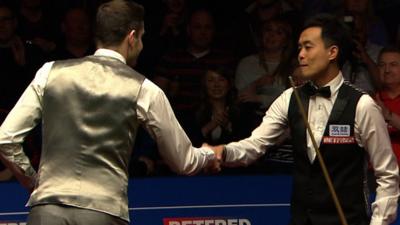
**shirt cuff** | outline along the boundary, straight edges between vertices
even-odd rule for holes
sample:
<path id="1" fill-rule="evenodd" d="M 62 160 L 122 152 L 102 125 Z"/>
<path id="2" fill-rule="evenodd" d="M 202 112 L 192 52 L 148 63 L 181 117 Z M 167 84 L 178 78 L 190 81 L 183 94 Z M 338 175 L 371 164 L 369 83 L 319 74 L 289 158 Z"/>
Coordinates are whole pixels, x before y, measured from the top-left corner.
<path id="1" fill-rule="evenodd" d="M 390 224 L 387 220 L 383 220 L 382 218 L 371 218 L 370 225 L 390 225 Z"/>
<path id="2" fill-rule="evenodd" d="M 213 150 L 207 147 L 202 147 L 200 148 L 205 156 L 206 160 L 206 161 L 210 161 L 215 159 L 215 155 Z"/>

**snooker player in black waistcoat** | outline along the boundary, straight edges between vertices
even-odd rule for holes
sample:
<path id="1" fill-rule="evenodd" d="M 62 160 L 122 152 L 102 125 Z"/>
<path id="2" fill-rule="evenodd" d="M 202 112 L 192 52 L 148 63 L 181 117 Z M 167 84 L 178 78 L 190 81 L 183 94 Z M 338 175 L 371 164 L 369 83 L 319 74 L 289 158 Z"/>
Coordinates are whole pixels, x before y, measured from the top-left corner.
<path id="1" fill-rule="evenodd" d="M 388 225 L 396 219 L 399 190 L 399 169 L 391 147 L 386 125 L 379 108 L 370 96 L 354 88 L 345 81 L 340 70 L 345 61 L 351 41 L 349 32 L 343 23 L 329 15 L 318 15 L 306 22 L 299 39 L 299 49 L 298 58 L 300 69 L 304 79 L 310 81 L 297 88 L 311 128 L 326 165 L 347 221 L 349 225 Z M 212 147 L 225 166 L 231 167 L 248 165 L 264 154 L 270 145 L 274 145 L 286 128 L 290 127 L 294 150 L 293 192 L 292 196 L 290 225 L 337 225 L 341 224 L 339 217 L 325 180 L 309 134 L 306 130 L 306 126 L 301 117 L 300 109 L 295 100 L 292 87 L 277 98 L 266 113 L 261 124 L 252 132 L 251 136 L 238 142 Z M 376 197 L 370 208 L 366 176 L 369 161 L 374 170 L 377 184 Z"/>

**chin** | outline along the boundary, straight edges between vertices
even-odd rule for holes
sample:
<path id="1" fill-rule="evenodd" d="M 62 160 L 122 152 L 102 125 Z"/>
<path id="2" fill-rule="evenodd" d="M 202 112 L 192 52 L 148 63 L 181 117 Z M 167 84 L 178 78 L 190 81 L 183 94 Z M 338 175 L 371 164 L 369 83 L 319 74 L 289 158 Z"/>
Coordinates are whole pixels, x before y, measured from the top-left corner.
<path id="1" fill-rule="evenodd" d="M 303 80 L 308 81 L 312 81 L 316 80 L 318 76 L 315 74 L 302 74 L 301 77 Z"/>
<path id="2" fill-rule="evenodd" d="M 137 63 L 137 60 L 132 60 L 126 63 L 131 67 L 135 67 Z"/>

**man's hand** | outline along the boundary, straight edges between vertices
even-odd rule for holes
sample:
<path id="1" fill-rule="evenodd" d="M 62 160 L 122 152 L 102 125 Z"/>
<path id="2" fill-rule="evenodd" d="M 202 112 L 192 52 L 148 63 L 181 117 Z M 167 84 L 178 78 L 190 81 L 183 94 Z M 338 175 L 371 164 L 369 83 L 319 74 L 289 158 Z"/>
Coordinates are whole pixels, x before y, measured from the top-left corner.
<path id="1" fill-rule="evenodd" d="M 27 189 L 29 193 L 33 193 L 32 192 L 34 189 L 36 181 L 36 176 L 29 176 L 25 175 L 23 170 L 17 165 L 10 161 L 0 153 L 0 161 L 12 172 L 15 177 L 23 187 Z"/>
<path id="2" fill-rule="evenodd" d="M 216 173 L 221 171 L 221 165 L 223 161 L 223 153 L 224 147 L 223 145 L 213 146 L 206 144 L 208 143 L 203 143 L 202 147 L 206 147 L 209 148 L 214 151 L 215 156 L 215 160 L 210 163 L 205 170 L 208 173 Z"/>
<path id="3" fill-rule="evenodd" d="M 222 163 L 224 159 L 223 157 L 224 151 L 224 146 L 222 145 L 213 146 L 206 144 L 208 143 L 203 143 L 202 147 L 207 147 L 214 151 L 214 152 L 216 159 L 220 161 L 220 163 Z"/>

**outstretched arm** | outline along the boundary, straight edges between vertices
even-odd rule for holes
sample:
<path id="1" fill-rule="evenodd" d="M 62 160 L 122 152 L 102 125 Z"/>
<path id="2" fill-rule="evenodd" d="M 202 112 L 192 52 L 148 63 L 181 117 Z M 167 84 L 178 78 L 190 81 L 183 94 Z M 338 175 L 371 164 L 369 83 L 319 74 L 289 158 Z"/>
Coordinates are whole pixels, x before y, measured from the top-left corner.
<path id="1" fill-rule="evenodd" d="M 215 167 L 218 171 L 218 164 L 215 159 L 213 151 L 207 147 L 195 148 L 180 125 L 175 116 L 167 98 L 162 90 L 152 82 L 146 79 L 143 84 L 139 94 L 137 105 L 138 118 L 141 123 L 154 139 L 157 143 L 161 155 L 172 170 L 179 174 L 194 174 L 208 167 Z"/>
<path id="2" fill-rule="evenodd" d="M 232 167 L 249 165 L 260 157 L 265 154 L 267 147 L 277 143 L 280 137 L 285 131 L 287 124 L 287 118 L 290 99 L 293 89 L 288 89 L 280 96 L 273 103 L 266 113 L 261 124 L 253 131 L 250 137 L 237 142 L 233 142 L 223 146 L 213 146 L 216 156 L 222 160 L 226 166 Z"/>

